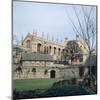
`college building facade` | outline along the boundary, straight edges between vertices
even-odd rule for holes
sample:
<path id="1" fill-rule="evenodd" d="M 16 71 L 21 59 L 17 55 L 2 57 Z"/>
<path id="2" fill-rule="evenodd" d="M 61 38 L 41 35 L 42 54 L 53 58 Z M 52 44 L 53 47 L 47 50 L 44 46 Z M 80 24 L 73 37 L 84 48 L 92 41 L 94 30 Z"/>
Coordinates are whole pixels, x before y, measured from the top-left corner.
<path id="1" fill-rule="evenodd" d="M 24 38 L 23 40 L 22 38 L 21 45 L 19 46 L 17 45 L 13 46 L 13 79 L 19 79 L 42 78 L 56 78 L 73 77 L 78 77 L 80 72 L 79 73 L 80 67 L 80 65 L 84 64 L 87 58 L 87 47 L 83 40 L 82 42 L 80 39 L 78 34 L 77 36 L 76 34 L 76 39 L 74 40 L 68 40 L 68 38 L 65 38 L 65 40 L 61 42 L 55 41 L 53 39 L 51 40 L 48 38 L 44 38 L 42 35 L 41 37 L 36 35 L 36 33 L 31 34 L 29 32 Z M 77 44 L 81 51 L 81 56 L 82 54 L 81 60 L 77 58 L 77 59 L 75 58 L 72 63 L 70 60 L 68 60 L 66 65 L 65 62 L 66 60 L 64 59 L 65 53 L 66 48 L 68 44 L 70 41 L 74 41 Z M 85 75 L 88 71 L 88 70 L 87 67 L 84 73 Z"/>

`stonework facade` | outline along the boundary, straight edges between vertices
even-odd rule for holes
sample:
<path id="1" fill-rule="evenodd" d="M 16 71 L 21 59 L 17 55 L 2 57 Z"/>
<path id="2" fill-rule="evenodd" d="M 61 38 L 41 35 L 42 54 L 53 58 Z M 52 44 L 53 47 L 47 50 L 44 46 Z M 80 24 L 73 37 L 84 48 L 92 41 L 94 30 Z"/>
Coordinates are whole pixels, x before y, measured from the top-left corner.
<path id="1" fill-rule="evenodd" d="M 61 55 L 65 47 L 67 41 L 65 39 L 64 43 L 57 43 L 59 42 L 49 40 L 42 37 L 39 37 L 34 34 L 32 35 L 29 33 L 22 42 L 22 48 L 27 51 L 32 52 L 37 52 L 41 53 L 48 54 L 54 57 L 54 60 L 62 58 L 61 57 Z"/>
<path id="2" fill-rule="evenodd" d="M 84 63 L 87 57 L 87 52 L 86 50 L 87 46 L 83 43 L 85 42 L 80 41 L 79 37 L 77 35 L 76 38 L 77 43 L 81 49 L 83 55 L 83 59 L 81 62 L 77 61 L 72 63 L 75 65 L 70 65 L 70 61 L 69 60 L 69 65 L 64 65 L 62 62 L 62 57 L 64 56 L 64 52 L 66 45 L 67 47 L 67 42 L 69 41 L 66 37 L 64 41 L 59 43 L 60 42 L 56 41 L 43 38 L 45 37 L 40 37 L 35 34 L 36 33 L 32 34 L 28 33 L 26 37 L 22 40 L 21 45 L 20 47 L 16 48 L 13 49 L 13 79 L 17 79 L 36 78 L 55 78 L 72 77 L 78 77 L 79 75 L 79 70 L 80 64 Z"/>

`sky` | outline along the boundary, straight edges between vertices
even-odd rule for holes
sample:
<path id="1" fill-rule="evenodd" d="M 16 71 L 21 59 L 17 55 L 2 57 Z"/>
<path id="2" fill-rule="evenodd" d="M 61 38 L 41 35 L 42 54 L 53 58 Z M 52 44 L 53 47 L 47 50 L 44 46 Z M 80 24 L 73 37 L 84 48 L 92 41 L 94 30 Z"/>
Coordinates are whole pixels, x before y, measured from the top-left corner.
<path id="1" fill-rule="evenodd" d="M 77 19 L 74 11 L 73 9 L 75 6 L 79 14 L 79 16 L 83 21 L 83 16 L 81 10 L 79 9 L 80 7 L 80 5 L 71 5 L 57 4 L 45 3 L 27 2 L 23 2 L 13 1 L 13 35 L 17 37 L 17 38 L 20 42 L 22 36 L 24 36 L 24 37 L 29 33 L 37 32 L 37 35 L 41 36 L 43 33 L 45 38 L 46 38 L 48 34 L 49 39 L 52 39 L 52 36 L 55 40 L 62 41 L 66 36 L 69 39 L 75 39 L 75 35 L 78 34 L 73 31 L 73 27 L 69 18 L 71 18 L 76 26 L 77 26 Z M 90 7 L 86 6 L 87 11 L 88 11 Z M 93 15 L 96 16 L 96 11 L 95 12 L 94 10 Z"/>

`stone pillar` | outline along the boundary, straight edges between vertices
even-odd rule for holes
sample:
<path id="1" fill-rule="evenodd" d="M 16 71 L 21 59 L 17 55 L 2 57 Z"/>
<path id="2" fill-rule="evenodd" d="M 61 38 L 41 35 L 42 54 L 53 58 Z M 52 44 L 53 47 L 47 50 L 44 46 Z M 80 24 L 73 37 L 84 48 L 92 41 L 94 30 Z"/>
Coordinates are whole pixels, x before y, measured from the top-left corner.
<path id="1" fill-rule="evenodd" d="M 46 50 L 47 48 L 46 53 L 49 54 L 49 49 L 47 45 Z"/>
<path id="2" fill-rule="evenodd" d="M 59 54 L 58 55 L 59 51 L 57 47 L 56 50 L 56 60 L 58 58 Z"/>
<path id="3" fill-rule="evenodd" d="M 51 49 L 50 55 L 52 55 L 52 46 Z"/>
<path id="4" fill-rule="evenodd" d="M 44 53 L 44 45 L 42 45 L 42 53 Z"/>
<path id="5" fill-rule="evenodd" d="M 50 45 L 48 48 L 48 52 L 51 56 L 51 49 L 52 49 Z"/>
<path id="6" fill-rule="evenodd" d="M 51 47 L 51 55 L 55 54 L 54 53 L 54 47 Z"/>
<path id="7" fill-rule="evenodd" d="M 46 45 L 44 45 L 44 53 L 46 53 Z"/>

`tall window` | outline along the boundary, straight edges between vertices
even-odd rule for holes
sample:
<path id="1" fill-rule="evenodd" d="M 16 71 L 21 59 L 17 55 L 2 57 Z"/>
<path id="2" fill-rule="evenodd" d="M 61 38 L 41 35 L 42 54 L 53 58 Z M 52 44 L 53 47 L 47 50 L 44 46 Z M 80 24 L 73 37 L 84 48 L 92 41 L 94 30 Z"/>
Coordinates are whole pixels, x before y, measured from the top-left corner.
<path id="1" fill-rule="evenodd" d="M 32 70 L 34 76 L 36 73 L 36 68 L 34 68 Z"/>
<path id="2" fill-rule="evenodd" d="M 44 54 L 48 54 L 49 53 L 49 49 L 46 45 L 44 48 Z"/>
<path id="3" fill-rule="evenodd" d="M 47 55 L 48 53 L 48 46 L 47 48 Z"/>
<path id="4" fill-rule="evenodd" d="M 54 47 L 54 54 L 56 54 L 56 47 Z"/>
<path id="5" fill-rule="evenodd" d="M 62 49 L 62 55 L 64 55 L 64 49 Z"/>
<path id="6" fill-rule="evenodd" d="M 60 47 L 58 50 L 58 55 L 60 55 Z"/>
<path id="7" fill-rule="evenodd" d="M 37 51 L 40 52 L 41 52 L 41 46 L 40 42 L 37 46 Z"/>
<path id="8" fill-rule="evenodd" d="M 51 54 L 51 46 L 49 46 L 49 54 Z"/>
<path id="9" fill-rule="evenodd" d="M 30 48 L 32 46 L 30 44 L 30 40 L 27 40 L 27 48 Z"/>
<path id="10" fill-rule="evenodd" d="M 46 45 L 44 48 L 44 54 L 46 54 Z"/>

